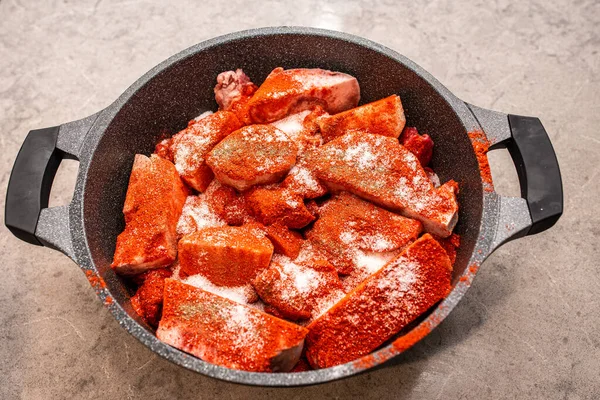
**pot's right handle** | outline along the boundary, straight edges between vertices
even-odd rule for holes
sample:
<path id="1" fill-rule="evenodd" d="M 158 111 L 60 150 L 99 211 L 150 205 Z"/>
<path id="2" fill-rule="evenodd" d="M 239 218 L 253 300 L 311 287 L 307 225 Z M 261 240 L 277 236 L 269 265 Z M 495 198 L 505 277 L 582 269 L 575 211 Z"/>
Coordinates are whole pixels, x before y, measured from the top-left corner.
<path id="1" fill-rule="evenodd" d="M 509 114 L 508 119 L 512 137 L 501 144 L 506 146 L 512 156 L 519 177 L 521 188 L 521 194 L 527 201 L 533 225 L 527 234 L 532 235 L 548 229 L 554 225 L 563 213 L 563 192 L 561 176 L 557 158 L 549 137 L 539 119 L 534 117 L 519 116 Z"/>
<path id="2" fill-rule="evenodd" d="M 530 220 L 529 226 L 525 227 L 519 231 L 499 232 L 499 238 L 495 241 L 497 246 L 510 239 L 527 235 L 532 235 L 547 230 L 555 224 L 562 214 L 563 210 L 563 192 L 561 176 L 556 154 L 546 131 L 538 118 L 499 113 L 495 111 L 480 108 L 469 104 L 469 106 L 478 120 L 491 144 L 490 148 L 506 147 L 509 151 L 514 162 L 519 178 L 521 189 L 521 195 L 526 205 Z M 503 205 L 510 214 L 519 215 L 518 207 L 523 207 L 522 199 L 500 196 L 501 218 L 507 218 L 502 212 Z M 500 231 L 505 227 L 499 226 Z"/>

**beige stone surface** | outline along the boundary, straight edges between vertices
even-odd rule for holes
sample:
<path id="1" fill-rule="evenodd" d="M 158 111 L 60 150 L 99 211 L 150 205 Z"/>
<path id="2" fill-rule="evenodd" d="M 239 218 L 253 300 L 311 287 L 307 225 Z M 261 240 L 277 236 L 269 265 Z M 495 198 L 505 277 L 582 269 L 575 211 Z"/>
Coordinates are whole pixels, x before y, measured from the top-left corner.
<path id="1" fill-rule="evenodd" d="M 246 387 L 213 380 L 171 364 L 151 352 L 121 328 L 97 298 L 79 268 L 58 252 L 17 241 L 2 225 L 0 232 L 1 279 L 0 284 L 0 399 L 75 399 L 260 398 L 312 399 L 381 398 L 426 399 L 600 399 L 600 264 L 599 260 L 600 220 L 598 209 L 600 174 L 600 1 L 404 1 L 226 1 L 49 1 L 0 0 L 0 150 L 0 186 L 4 192 L 14 159 L 27 131 L 85 117 L 110 104 L 133 81 L 163 59 L 197 42 L 232 31 L 270 25 L 305 25 L 341 30 L 360 35 L 393 48 L 424 67 L 461 98 L 479 106 L 541 118 L 551 136 L 560 161 L 565 189 L 565 215 L 552 230 L 507 244 L 488 259 L 465 298 L 436 331 L 391 364 L 350 379 L 306 388 L 274 389 Z M 506 153 L 493 153 L 493 172 L 500 192 L 516 194 L 515 176 Z M 65 204 L 70 198 L 78 164 L 72 162 L 62 165 L 52 194 L 52 204 Z"/>

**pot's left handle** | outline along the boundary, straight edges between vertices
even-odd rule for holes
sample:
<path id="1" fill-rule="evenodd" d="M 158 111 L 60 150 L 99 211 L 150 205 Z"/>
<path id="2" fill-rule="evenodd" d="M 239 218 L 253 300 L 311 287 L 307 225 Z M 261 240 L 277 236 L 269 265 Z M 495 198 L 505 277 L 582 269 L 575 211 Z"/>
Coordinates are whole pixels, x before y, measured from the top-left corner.
<path id="1" fill-rule="evenodd" d="M 58 126 L 30 131 L 23 143 L 14 163 L 8 185 L 5 206 L 5 225 L 18 238 L 32 244 L 51 247 L 62 252 L 71 258 L 75 259 L 69 227 L 69 205 L 47 208 L 53 180 L 63 158 L 79 160 L 82 143 L 87 133 L 99 115 L 97 113 L 87 118 Z"/>

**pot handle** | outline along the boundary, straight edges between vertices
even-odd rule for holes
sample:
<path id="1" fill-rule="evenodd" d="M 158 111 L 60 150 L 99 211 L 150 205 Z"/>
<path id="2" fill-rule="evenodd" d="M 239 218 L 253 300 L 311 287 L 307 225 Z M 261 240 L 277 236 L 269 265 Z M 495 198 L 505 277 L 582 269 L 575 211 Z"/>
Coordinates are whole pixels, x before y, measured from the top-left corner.
<path id="1" fill-rule="evenodd" d="M 99 115 L 98 113 L 86 118 L 58 126 L 30 131 L 25 139 L 15 160 L 8 184 L 5 206 L 5 226 L 18 238 L 34 245 L 47 246 L 61 251 L 74 260 L 74 254 L 69 227 L 69 205 L 48 208 L 48 202 L 53 181 L 61 161 L 65 158 L 79 160 L 81 146 L 87 133 Z"/>
<path id="2" fill-rule="evenodd" d="M 534 117 L 521 116 L 509 114 L 508 119 L 512 137 L 499 145 L 504 145 L 508 149 L 515 164 L 521 187 L 521 196 L 527 200 L 532 222 L 532 226 L 526 235 L 532 235 L 547 230 L 555 224 L 563 213 L 563 191 L 561 175 L 556 155 L 548 135 L 539 119 Z"/>
<path id="3" fill-rule="evenodd" d="M 496 241 L 498 245 L 507 240 L 527 235 L 537 234 L 550 228 L 558 221 L 563 211 L 563 189 L 560 171 L 556 155 L 548 135 L 539 119 L 532 117 L 505 114 L 468 105 L 478 120 L 490 142 L 490 149 L 499 148 L 507 148 L 515 164 L 521 188 L 521 196 L 525 201 L 530 220 L 529 226 L 525 227 L 519 231 L 509 229 L 502 236 L 508 236 L 501 242 Z M 500 196 L 501 218 L 506 221 L 507 217 L 502 211 L 506 211 L 522 221 L 526 220 L 514 207 L 523 207 L 522 199 Z"/>

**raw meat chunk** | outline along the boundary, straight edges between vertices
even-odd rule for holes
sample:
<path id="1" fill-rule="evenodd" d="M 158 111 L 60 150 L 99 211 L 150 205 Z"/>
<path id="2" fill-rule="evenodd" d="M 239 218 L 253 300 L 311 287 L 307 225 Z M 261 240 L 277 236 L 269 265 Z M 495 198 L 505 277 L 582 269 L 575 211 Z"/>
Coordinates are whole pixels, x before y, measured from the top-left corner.
<path id="1" fill-rule="evenodd" d="M 418 221 L 404 217 L 383 209 L 346 192 L 341 192 L 326 202 L 320 209 L 320 217 L 307 232 L 306 236 L 316 247 L 325 252 L 329 260 L 336 268 L 339 273 L 349 274 L 357 268 L 370 269 L 367 273 L 372 273 L 385 264 L 386 260 L 381 264 L 372 265 L 377 259 L 377 253 L 385 253 L 400 250 L 405 246 L 417 239 L 422 230 L 422 224 Z"/>
<path id="2" fill-rule="evenodd" d="M 434 237 L 438 242 L 442 246 L 446 252 L 450 260 L 452 265 L 454 266 L 456 259 L 458 249 L 460 245 L 460 236 L 454 232 L 453 234 L 446 238 L 442 239 L 443 238 Z"/>
<path id="3" fill-rule="evenodd" d="M 315 219 L 305 206 L 302 197 L 295 193 L 280 187 L 256 187 L 244 194 L 249 212 L 260 222 L 265 225 L 270 225 L 277 222 L 290 228 L 295 229 L 299 229 L 304 227 Z"/>
<path id="4" fill-rule="evenodd" d="M 264 313 L 252 308 L 171 279 L 166 279 L 163 313 L 156 336 L 162 341 L 168 344 L 211 363 L 235 369 L 257 372 L 285 372 L 291 370 L 300 358 L 307 329 Z"/>
<path id="5" fill-rule="evenodd" d="M 322 144 L 322 138 L 319 132 L 319 128 L 315 121 L 318 116 L 324 114 L 324 110 L 320 109 L 318 110 L 306 110 L 299 113 L 293 114 L 279 120 L 275 121 L 270 124 L 283 131 L 298 147 L 298 157 L 307 149 L 318 147 Z"/>
<path id="6" fill-rule="evenodd" d="M 171 162 L 173 162 L 173 155 L 171 152 L 171 138 L 166 138 L 157 143 L 155 147 L 154 154 Z"/>
<path id="7" fill-rule="evenodd" d="M 183 237 L 179 242 L 179 261 L 181 268 L 181 274 L 185 276 L 201 274 L 213 283 L 220 286 L 240 286 L 250 283 L 260 271 L 268 266 L 274 249 L 272 244 L 264 235 L 262 231 L 243 226 L 239 227 L 224 226 L 224 227 L 202 229 L 192 234 Z"/>
<path id="8" fill-rule="evenodd" d="M 450 235 L 457 221 L 458 215 L 458 204 L 455 197 L 459 187 L 454 181 L 450 181 L 438 188 L 434 188 L 429 178 L 416 157 L 393 138 L 356 131 L 352 131 L 312 151 L 307 166 L 312 170 L 319 180 L 333 190 L 346 190 L 386 208 L 396 211 L 407 217 L 419 220 L 423 223 L 425 231 L 444 237 Z"/>
<path id="9" fill-rule="evenodd" d="M 441 186 L 441 182 L 439 177 L 431 168 L 427 167 L 425 167 L 424 170 L 435 188 L 437 188 Z"/>
<path id="10" fill-rule="evenodd" d="M 248 109 L 247 104 L 249 100 L 256 91 L 257 86 L 251 82 L 249 78 L 240 68 L 235 71 L 227 71 L 220 73 L 217 77 L 217 84 L 214 89 L 215 99 L 219 105 L 219 109 L 234 112 L 240 121 L 245 125 L 250 124 L 251 122 L 248 115 Z"/>
<path id="11" fill-rule="evenodd" d="M 174 163 L 174 156 L 172 150 L 173 137 L 169 137 L 168 131 L 164 130 L 161 136 L 165 138 L 158 142 L 156 146 L 153 154 L 155 154 L 162 158 L 166 159 Z M 193 119 L 188 122 L 188 127 L 194 124 L 198 121 L 214 113 L 211 111 L 205 111 Z"/>
<path id="12" fill-rule="evenodd" d="M 327 142 L 352 130 L 359 130 L 374 134 L 398 138 L 402 132 L 406 121 L 400 97 L 395 94 L 386 98 L 340 113 L 334 115 L 321 117 L 317 120 L 323 140 Z"/>
<path id="13" fill-rule="evenodd" d="M 313 172 L 307 167 L 306 163 L 308 158 L 305 156 L 309 153 L 305 153 L 304 155 L 299 156 L 296 165 L 293 166 L 286 177 L 283 181 L 281 186 L 286 189 L 299 195 L 305 199 L 313 199 L 325 195 L 328 191 L 326 186 L 319 182 Z"/>
<path id="14" fill-rule="evenodd" d="M 415 127 L 408 127 L 404 129 L 400 138 L 400 142 L 404 147 L 415 155 L 423 167 L 427 167 L 427 166 L 431 160 L 433 153 L 433 148 L 434 144 L 430 136 L 426 134 L 420 135 Z"/>
<path id="15" fill-rule="evenodd" d="M 203 192 L 211 182 L 214 176 L 210 168 L 206 163 L 206 158 L 209 152 L 218 143 L 229 134 L 242 126 L 240 122 L 234 113 L 227 111 L 219 111 L 197 121 L 192 120 L 187 128 L 175 135 L 171 140 L 171 151 L 177 170 L 184 181 L 190 186 L 199 192 Z"/>
<path id="16" fill-rule="evenodd" d="M 227 71 L 220 73 L 217 77 L 217 84 L 214 89 L 215 98 L 221 110 L 230 110 L 235 102 L 239 101 L 242 97 L 251 97 L 257 87 L 252 83 L 247 75 L 240 69 L 236 69 L 236 71 Z"/>
<path id="17" fill-rule="evenodd" d="M 188 192 L 172 163 L 155 155 L 148 157 L 137 153 L 134 160 L 123 210 L 126 225 L 124 231 L 118 236 L 112 266 L 118 274 L 138 274 L 150 269 L 168 266 L 175 260 L 177 254 L 176 227 Z"/>
<path id="18" fill-rule="evenodd" d="M 307 319 L 311 317 L 315 318 L 324 312 L 345 294 L 341 289 L 341 283 L 333 266 L 323 258 L 314 257 L 313 249 L 308 243 L 303 248 L 299 256 L 294 260 L 282 255 L 274 255 L 269 268 L 264 270 L 254 279 L 253 284 L 259 295 L 264 302 L 275 309 L 279 315 L 292 320 Z"/>
<path id="19" fill-rule="evenodd" d="M 232 188 L 221 184 L 216 178 L 206 189 L 206 191 L 196 196 L 188 196 L 177 226 L 177 232 L 179 237 L 190 234 L 200 229 L 211 227 L 216 227 L 228 225 L 240 226 L 251 218 L 245 208 L 244 198 L 240 195 Z"/>
<path id="20" fill-rule="evenodd" d="M 329 113 L 334 114 L 357 106 L 360 98 L 360 90 L 358 82 L 355 77 L 342 73 L 319 69 L 290 69 L 276 68 L 269 75 L 249 101 L 249 111 L 251 119 L 256 123 L 266 123 L 278 120 L 286 116 L 319 106 Z"/>
<path id="21" fill-rule="evenodd" d="M 142 282 L 137 289 L 135 295 L 131 297 L 131 305 L 139 316 L 151 326 L 156 328 L 161 317 L 162 309 L 165 279 L 171 277 L 172 273 L 170 269 L 163 268 L 148 271 L 138 276 Z"/>
<path id="22" fill-rule="evenodd" d="M 304 241 L 300 233 L 291 230 L 286 226 L 277 222 L 269 226 L 265 226 L 264 231 L 267 237 L 273 244 L 275 253 L 282 254 L 294 260 L 298 255 Z"/>
<path id="23" fill-rule="evenodd" d="M 272 183 L 279 181 L 284 177 L 296 161 L 297 147 L 281 130 L 269 125 L 252 125 L 239 129 L 230 135 L 213 148 L 208 155 L 207 162 L 219 181 L 242 191 L 247 189 L 254 185 Z"/>
<path id="24" fill-rule="evenodd" d="M 196 232 L 197 230 L 212 227 L 218 227 L 227 225 L 226 221 L 219 216 L 213 209 L 207 201 L 205 195 L 201 193 L 200 195 L 194 195 L 188 196 L 183 207 L 181 215 L 177 224 L 177 234 L 179 238 L 186 235 Z"/>
<path id="25" fill-rule="evenodd" d="M 381 252 L 363 251 L 359 250 L 352 269 L 348 275 L 341 276 L 342 287 L 345 293 L 348 293 L 370 276 L 381 269 L 389 262 L 400 254 L 403 250 L 399 249 L 397 250 Z"/>
<path id="26" fill-rule="evenodd" d="M 426 311 L 449 293 L 452 269 L 450 261 L 445 251 L 430 235 L 426 234 L 407 248 L 403 253 L 357 287 L 320 317 L 308 326 L 307 347 L 306 355 L 309 362 L 314 368 L 325 368 L 345 363 L 368 354 Z"/>
<path id="27" fill-rule="evenodd" d="M 172 278 L 214 294 L 242 304 L 249 304 L 257 302 L 259 299 L 258 295 L 254 288 L 250 283 L 238 286 L 220 286 L 213 283 L 202 274 L 197 274 L 188 276 L 184 274 L 182 277 L 180 265 L 177 262 L 177 265 L 173 267 L 173 274 Z"/>
<path id="28" fill-rule="evenodd" d="M 317 219 L 320 215 L 320 207 L 316 200 L 311 199 L 311 200 L 306 201 L 305 205 L 309 212 Z"/>
<path id="29" fill-rule="evenodd" d="M 244 197 L 235 191 L 232 187 L 222 184 L 216 179 L 207 187 L 205 194 L 206 200 L 210 207 L 216 214 L 230 225 L 239 226 L 250 220 L 251 216 L 247 213 Z"/>

